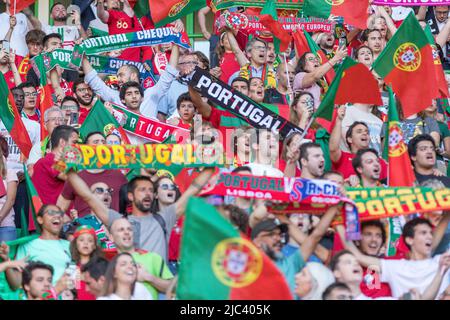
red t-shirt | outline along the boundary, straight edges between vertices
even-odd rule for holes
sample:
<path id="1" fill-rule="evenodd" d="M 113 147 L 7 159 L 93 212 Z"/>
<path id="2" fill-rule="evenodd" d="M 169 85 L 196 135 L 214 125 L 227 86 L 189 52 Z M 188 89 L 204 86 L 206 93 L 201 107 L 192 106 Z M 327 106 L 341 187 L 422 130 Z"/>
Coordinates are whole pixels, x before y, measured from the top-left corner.
<path id="1" fill-rule="evenodd" d="M 222 81 L 226 83 L 228 83 L 229 78 L 236 72 L 240 70 L 240 66 L 238 62 L 237 61 L 235 54 L 231 52 L 225 52 L 223 57 L 220 62 L 220 65 L 222 72 L 220 79 Z"/>
<path id="2" fill-rule="evenodd" d="M 64 181 L 56 177 L 61 173 L 52 168 L 54 164 L 54 159 L 55 155 L 53 153 L 49 153 L 43 158 L 38 160 L 34 166 L 34 173 L 32 177 L 32 181 L 39 195 L 42 200 L 43 204 L 56 204 L 58 196 L 59 196 L 64 186 Z"/>
<path id="3" fill-rule="evenodd" d="M 287 163 L 286 161 L 281 158 L 279 160 L 279 164 L 278 169 L 284 173 Z M 301 170 L 296 165 L 295 172 L 295 177 L 301 177 Z"/>
<path id="4" fill-rule="evenodd" d="M 109 16 L 107 23 L 109 30 L 109 34 L 111 35 L 141 31 L 142 29 L 137 17 L 135 15 L 132 17 L 128 16 L 125 12 L 116 10 L 108 10 Z M 129 49 L 125 49 L 122 53 L 118 58 L 121 59 L 135 61 L 141 61 L 140 56 L 140 48 L 131 48 Z"/>
<path id="5" fill-rule="evenodd" d="M 373 278 L 375 280 L 371 282 L 370 287 L 366 284 L 364 280 L 361 282 L 360 287 L 362 293 L 367 296 L 372 298 L 385 297 L 391 297 L 392 295 L 391 289 L 388 283 L 379 283 L 380 275 L 376 272 L 371 274 Z M 363 279 L 365 278 L 368 273 L 366 268 L 363 267 Z"/>
<path id="6" fill-rule="evenodd" d="M 29 116 L 31 115 L 26 115 L 29 120 L 32 120 L 38 122 L 40 121 L 40 119 L 37 113 L 33 114 L 35 115 Z"/>
<path id="7" fill-rule="evenodd" d="M 87 116 L 92 108 L 90 108 L 88 109 L 80 105 L 80 107 L 79 122 L 78 122 L 81 126 L 85 120 Z"/>
<path id="8" fill-rule="evenodd" d="M 16 85 L 14 80 L 14 76 L 12 71 L 10 69 L 9 71 L 3 74 L 5 80 L 9 89 L 11 89 L 15 87 Z"/>
<path id="9" fill-rule="evenodd" d="M 338 162 L 332 162 L 332 166 L 333 170 L 337 171 L 343 174 L 345 179 L 352 175 L 356 175 L 352 163 L 352 161 L 355 156 L 355 154 L 350 153 L 342 151 L 341 156 Z M 381 171 L 380 180 L 387 178 L 387 165 L 384 159 L 380 159 L 381 161 Z"/>
<path id="10" fill-rule="evenodd" d="M 106 170 L 100 173 L 91 173 L 85 170 L 84 170 L 79 173 L 79 175 L 86 183 L 89 187 L 94 184 L 100 182 L 104 183 L 113 189 L 112 198 L 111 209 L 119 211 L 119 193 L 121 186 L 127 183 L 127 180 L 123 174 L 118 170 Z M 78 212 L 79 218 L 83 217 L 91 212 L 90 208 L 74 191 L 70 183 L 65 183 L 67 184 L 63 184 L 62 194 L 65 199 L 69 200 L 73 200 L 74 207 Z"/>

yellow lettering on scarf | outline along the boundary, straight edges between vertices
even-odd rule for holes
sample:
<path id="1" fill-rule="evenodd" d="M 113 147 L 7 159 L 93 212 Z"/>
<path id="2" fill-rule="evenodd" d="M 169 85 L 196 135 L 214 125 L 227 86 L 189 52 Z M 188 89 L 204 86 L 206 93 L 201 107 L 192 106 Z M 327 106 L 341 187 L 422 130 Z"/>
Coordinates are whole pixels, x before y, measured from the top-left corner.
<path id="1" fill-rule="evenodd" d="M 182 164 L 185 162 L 185 158 L 182 145 L 176 144 L 172 146 L 173 147 L 171 155 L 171 159 L 172 163 L 178 164 Z"/>
<path id="2" fill-rule="evenodd" d="M 385 209 L 381 200 L 371 200 L 366 203 L 367 209 L 370 215 L 374 216 L 375 215 L 382 215 L 386 214 L 386 213 Z"/>
<path id="3" fill-rule="evenodd" d="M 156 147 L 155 154 L 156 152 L 156 160 L 160 163 L 165 163 L 169 160 L 170 156 L 170 151 L 168 150 L 168 146 L 163 144 L 157 144 Z"/>
<path id="4" fill-rule="evenodd" d="M 149 164 L 153 162 L 154 152 L 153 154 L 153 149 L 152 145 L 148 144 L 144 145 L 141 145 L 140 148 L 140 158 L 142 163 L 145 164 Z"/>
<path id="5" fill-rule="evenodd" d="M 395 190 L 393 189 L 381 189 L 379 193 L 379 197 L 384 197 L 386 196 L 395 195 Z"/>
<path id="6" fill-rule="evenodd" d="M 111 151 L 107 146 L 103 145 L 98 145 L 96 148 L 96 152 L 98 160 L 102 165 L 106 165 L 110 164 L 112 156 L 111 153 Z"/>
<path id="7" fill-rule="evenodd" d="M 424 209 L 435 209 L 436 207 L 436 202 L 435 200 L 432 192 L 429 192 L 425 193 L 426 197 L 427 195 L 428 200 L 425 199 L 424 194 L 417 194 L 417 199 L 421 208 Z"/>
<path id="8" fill-rule="evenodd" d="M 415 202 L 413 201 L 417 199 L 416 195 L 403 195 L 399 197 L 400 201 L 405 203 L 408 207 L 408 210 L 412 212 L 414 212 L 416 209 Z"/>
<path id="9" fill-rule="evenodd" d="M 114 164 L 119 165 L 117 164 L 126 165 L 127 163 L 127 162 L 125 158 L 125 151 L 123 146 L 117 145 L 112 145 L 111 148 L 113 154 Z"/>
<path id="10" fill-rule="evenodd" d="M 448 189 L 443 189 L 435 192 L 435 196 L 437 201 L 438 202 L 440 207 L 444 207 L 446 208 L 450 207 L 450 190 Z"/>
<path id="11" fill-rule="evenodd" d="M 400 214 L 404 213 L 404 211 L 402 207 L 399 199 L 394 197 L 395 198 L 388 198 L 384 199 L 384 205 L 389 214 L 396 214 L 394 213 Z"/>
<path id="12" fill-rule="evenodd" d="M 90 164 L 91 160 L 95 155 L 95 152 L 93 147 L 92 146 L 84 145 L 80 145 L 80 151 L 82 152 L 83 156 L 83 165 L 85 165 L 85 166 Z"/>

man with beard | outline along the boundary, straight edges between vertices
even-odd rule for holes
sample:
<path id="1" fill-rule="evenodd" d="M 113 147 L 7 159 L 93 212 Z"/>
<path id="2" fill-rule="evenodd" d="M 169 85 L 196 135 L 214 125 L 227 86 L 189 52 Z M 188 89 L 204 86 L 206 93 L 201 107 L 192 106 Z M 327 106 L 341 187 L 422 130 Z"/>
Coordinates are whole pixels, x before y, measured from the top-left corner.
<path id="1" fill-rule="evenodd" d="M 295 286 L 295 274 L 301 271 L 316 248 L 319 242 L 326 232 L 336 214 L 340 211 L 338 206 L 332 206 L 326 210 L 319 223 L 309 236 L 305 238 L 303 233 L 299 230 L 298 226 L 293 223 L 285 216 L 279 216 L 279 219 L 268 219 L 257 222 L 260 218 L 250 217 L 251 224 L 252 228 L 251 237 L 253 243 L 270 257 L 284 275 L 292 292 L 294 292 Z M 287 257 L 282 252 L 282 246 L 286 239 L 285 235 L 287 232 L 297 243 L 301 243 L 300 249 Z"/>
<path id="2" fill-rule="evenodd" d="M 300 158 L 301 174 L 301 178 L 308 179 L 319 179 L 323 176 L 325 164 L 324 154 L 319 144 L 313 143 L 306 143 L 301 145 L 300 150 Z"/>
<path id="3" fill-rule="evenodd" d="M 349 179 L 352 175 L 353 180 L 357 179 L 352 163 L 353 158 L 355 157 L 358 150 L 369 148 L 370 139 L 369 128 L 365 122 L 355 121 L 348 129 L 345 135 L 345 142 L 348 146 L 351 152 L 341 151 L 342 127 L 342 122 L 346 113 L 346 105 L 342 105 L 338 110 L 335 124 L 330 135 L 329 146 L 330 159 L 333 166 L 333 170 L 343 173 L 345 179 Z M 387 176 L 387 165 L 384 160 L 380 160 L 381 166 L 381 179 L 385 179 Z"/>
<path id="4" fill-rule="evenodd" d="M 295 68 L 291 64 L 281 63 L 278 67 L 276 72 L 277 82 L 277 87 L 265 90 L 264 103 L 290 105 L 293 99 L 292 86 L 294 81 L 295 75 Z"/>
<path id="5" fill-rule="evenodd" d="M 327 56 L 328 60 L 332 58 L 334 55 L 333 49 L 335 44 L 335 37 L 333 33 L 320 33 L 318 37 L 316 42 L 317 42 L 320 48 L 325 54 Z"/>
<path id="6" fill-rule="evenodd" d="M 50 204 L 44 204 L 37 214 L 37 221 L 41 229 L 41 233 L 39 237 L 22 245 L 19 245 L 15 259 L 19 260 L 28 256 L 30 261 L 41 261 L 51 266 L 54 270 L 53 284 L 55 284 L 63 275 L 66 268 L 71 262 L 70 244 L 69 241 L 60 239 L 60 236 L 63 225 L 63 219 L 64 213 L 58 206 Z M 6 276 L 9 284 L 12 289 L 18 289 L 22 282 L 22 274 L 18 270 L 12 269 L 7 269 Z M 2 250 L 2 258 L 6 255 Z"/>
<path id="7" fill-rule="evenodd" d="M 7 41 L 3 40 L 0 40 L 0 72 L 3 76 L 8 87 L 10 89 L 20 84 L 22 81 L 16 65 L 16 61 L 15 54 L 11 51 L 6 46 Z"/>
<path id="8" fill-rule="evenodd" d="M 25 94 L 23 89 L 18 87 L 15 87 L 11 89 L 11 92 L 13 96 L 19 114 L 22 113 L 22 112 L 24 105 Z"/>
<path id="9" fill-rule="evenodd" d="M 187 202 L 189 198 L 196 195 L 210 179 L 214 170 L 206 167 L 195 179 L 179 199 L 173 204 L 165 208 L 158 213 L 152 211 L 152 205 L 154 198 L 154 185 L 149 177 L 141 176 L 137 176 L 130 181 L 127 186 L 127 195 L 132 207 L 131 212 L 128 216 L 128 218 L 133 227 L 134 241 L 134 247 L 159 254 L 167 263 L 168 255 L 168 242 L 171 231 L 178 217 L 184 213 Z M 114 221 L 124 216 L 113 210 L 107 208 L 102 202 L 97 200 L 87 188 L 77 188 L 77 195 L 88 205 L 97 216 L 101 222 L 110 228 Z M 74 185 L 74 179 L 80 179 L 74 172 L 68 172 L 68 180 Z M 156 213 L 160 217 L 155 217 Z M 77 183 L 83 183 L 79 181 Z"/>
<path id="10" fill-rule="evenodd" d="M 80 78 L 73 82 L 72 90 L 76 98 L 80 105 L 79 115 L 79 119 L 78 123 L 81 125 L 84 121 L 95 103 L 93 89 L 82 79 Z"/>
<path id="11" fill-rule="evenodd" d="M 51 26 L 41 22 L 38 18 L 34 16 L 31 10 L 25 10 L 24 12 L 30 20 L 35 29 L 43 30 L 48 35 L 54 33 L 60 34 L 63 42 L 62 45 L 65 50 L 73 50 L 75 43 L 79 38 L 86 39 L 87 35 L 80 21 L 80 12 L 76 10 L 72 12 L 71 16 L 68 16 L 65 6 L 60 2 L 55 2 L 50 10 L 50 17 L 53 21 L 53 26 Z M 73 19 L 73 25 L 68 25 L 68 19 Z"/>
<path id="12" fill-rule="evenodd" d="M 370 148 L 358 150 L 355 156 L 352 161 L 352 164 L 355 172 L 359 179 L 358 185 L 353 185 L 353 187 L 362 186 L 360 187 L 368 188 L 377 187 L 381 186 L 380 181 L 381 168 L 380 159 L 376 150 Z"/>

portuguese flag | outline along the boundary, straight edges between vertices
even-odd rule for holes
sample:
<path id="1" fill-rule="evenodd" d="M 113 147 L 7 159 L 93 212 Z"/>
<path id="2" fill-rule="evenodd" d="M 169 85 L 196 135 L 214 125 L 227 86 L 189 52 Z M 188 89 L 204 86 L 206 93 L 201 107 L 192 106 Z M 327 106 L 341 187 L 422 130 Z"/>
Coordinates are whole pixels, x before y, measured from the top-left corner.
<path id="1" fill-rule="evenodd" d="M 394 95 L 390 86 L 387 86 L 389 94 L 388 125 L 386 129 L 387 131 L 385 135 L 388 139 L 384 143 L 384 148 L 383 157 L 388 159 L 389 166 L 388 179 L 388 183 L 390 187 L 413 186 L 415 181 L 415 177 L 407 150 L 407 146 L 403 138 L 403 132 L 399 125 L 399 118 Z"/>
<path id="2" fill-rule="evenodd" d="M 330 130 L 332 121 L 334 117 L 335 109 L 335 105 L 341 105 L 347 103 L 359 103 L 375 105 L 383 105 L 377 82 L 370 71 L 366 66 L 347 57 L 343 62 L 338 71 L 333 81 L 315 114 L 314 117 L 326 121 L 320 122 L 329 132 Z"/>
<path id="3" fill-rule="evenodd" d="M 310 52 L 316 55 L 319 59 L 321 64 L 324 64 L 328 62 L 328 59 L 325 54 L 311 37 L 305 30 L 301 30 L 303 31 L 298 31 L 293 33 L 293 37 L 295 46 L 299 57 L 303 56 L 306 53 Z M 331 83 L 335 75 L 335 71 L 332 67 L 325 75 L 325 79 L 328 84 L 332 84 Z"/>
<path id="4" fill-rule="evenodd" d="M 0 118 L 4 125 L 10 134 L 13 140 L 17 145 L 20 150 L 25 157 L 28 158 L 30 151 L 32 147 L 32 143 L 27 131 L 16 106 L 12 94 L 9 90 L 7 85 L 3 74 L 1 74 L 0 79 Z"/>
<path id="5" fill-rule="evenodd" d="M 424 32 L 413 13 L 411 12 L 388 43 L 386 47 L 374 63 L 373 68 L 385 81 L 385 83 L 391 85 L 393 90 L 397 95 L 402 105 L 404 117 L 406 118 L 423 110 L 432 104 L 432 100 L 439 97 L 438 83 L 436 77 L 434 61 L 431 47 Z"/>
<path id="6" fill-rule="evenodd" d="M 290 43 L 292 39 L 288 32 L 282 28 L 281 24 L 278 22 L 278 18 L 276 9 L 276 5 L 274 0 L 267 0 L 263 8 L 260 13 L 259 21 L 273 34 L 274 38 L 274 45 L 276 53 L 284 52 L 287 50 Z"/>
<path id="7" fill-rule="evenodd" d="M 150 15 L 150 16 L 156 27 L 160 27 L 176 20 L 207 6 L 206 4 L 206 0 L 137 0 L 134 9 L 135 13 L 139 18 L 143 16 Z"/>
<path id="8" fill-rule="evenodd" d="M 309 17 L 317 17 L 327 19 L 331 15 L 343 17 L 346 23 L 357 27 L 363 30 L 367 28 L 368 11 L 369 1 L 367 0 L 304 0 L 303 13 Z"/>
<path id="9" fill-rule="evenodd" d="M 424 30 L 429 43 L 432 49 L 434 65 L 435 72 L 439 90 L 442 98 L 449 97 L 450 97 L 450 95 L 448 89 L 447 82 L 445 78 L 444 72 L 435 41 L 429 25 L 427 23 L 427 25 Z"/>
<path id="10" fill-rule="evenodd" d="M 197 198 L 192 198 L 188 201 L 181 245 L 181 260 L 177 292 L 177 298 L 184 300 L 262 300 L 292 300 L 292 296 L 283 275 L 269 258 L 244 237 L 212 206 Z"/>
<path id="11" fill-rule="evenodd" d="M 29 220 L 29 230 L 31 231 L 36 230 L 40 233 L 40 228 L 38 223 L 37 222 L 37 214 L 41 207 L 42 207 L 43 203 L 37 192 L 31 179 L 28 173 L 28 171 L 24 163 L 24 173 L 27 191 L 27 192 L 29 196 L 30 205 Z"/>
<path id="12" fill-rule="evenodd" d="M 10 1 L 11 5 L 11 10 L 13 15 L 14 14 L 20 12 L 31 5 L 37 1 L 35 0 L 12 0 Z"/>
<path id="13" fill-rule="evenodd" d="M 89 133 L 97 131 L 102 132 L 105 136 L 114 133 L 118 134 L 124 144 L 130 144 L 128 137 L 126 133 L 122 127 L 106 108 L 100 100 L 98 99 L 87 116 L 85 120 L 79 130 L 79 131 L 83 140 Z"/>

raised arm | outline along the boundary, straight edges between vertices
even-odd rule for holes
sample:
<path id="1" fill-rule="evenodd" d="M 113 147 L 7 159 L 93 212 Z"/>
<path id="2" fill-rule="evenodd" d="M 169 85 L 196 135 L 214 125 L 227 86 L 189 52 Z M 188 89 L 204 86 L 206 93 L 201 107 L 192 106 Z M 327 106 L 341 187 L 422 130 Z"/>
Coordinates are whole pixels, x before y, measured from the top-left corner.
<path id="1" fill-rule="evenodd" d="M 429 7 L 425 6 L 420 6 L 418 12 L 416 16 L 417 20 L 425 20 L 427 11 L 427 8 Z"/>
<path id="2" fill-rule="evenodd" d="M 302 88 L 306 88 L 310 87 L 315 83 L 318 81 L 329 71 L 341 60 L 347 56 L 347 47 L 341 48 L 342 47 L 338 48 L 334 57 L 332 58 L 326 63 L 320 66 L 313 71 L 305 74 L 305 75 L 302 82 Z"/>
<path id="3" fill-rule="evenodd" d="M 185 211 L 187 203 L 189 198 L 197 195 L 208 182 L 213 174 L 215 170 L 214 168 L 204 168 L 198 177 L 196 177 L 192 183 L 182 195 L 179 200 L 175 203 L 176 209 L 176 214 L 179 218 Z"/>
<path id="4" fill-rule="evenodd" d="M 133 17 L 135 14 L 133 9 L 129 3 L 129 1 L 127 0 L 123 0 L 123 4 L 124 4 L 123 10 L 129 17 Z"/>
<path id="5" fill-rule="evenodd" d="M 34 15 L 30 8 L 28 7 L 21 12 L 24 13 L 35 30 L 36 29 L 42 30 L 42 24 L 38 18 L 34 16 Z"/>
<path id="6" fill-rule="evenodd" d="M 335 216 L 339 211 L 339 206 L 331 206 L 325 213 L 320 220 L 319 224 L 314 229 L 312 233 L 304 240 L 300 248 L 301 253 L 304 261 L 308 261 L 308 260 L 311 255 L 315 250 L 319 242 L 325 234 L 329 227 Z M 298 230 L 298 228 L 294 228 L 293 224 L 289 229 L 290 233 Z"/>
<path id="7" fill-rule="evenodd" d="M 10 212 L 13 207 L 16 197 L 18 181 L 11 181 L 7 183 L 7 192 L 6 196 L 4 200 L 4 203 L 0 210 L 0 224 Z"/>
<path id="8" fill-rule="evenodd" d="M 360 251 L 356 246 L 351 240 L 347 240 L 345 236 L 345 230 L 344 225 L 337 225 L 335 229 L 338 233 L 341 239 L 341 240 L 345 247 L 345 249 L 349 250 L 356 258 L 362 266 L 366 267 L 370 266 L 373 268 L 375 267 L 379 269 L 375 271 L 380 271 L 381 267 L 381 262 L 379 258 L 374 257 L 366 255 L 360 252 Z"/>
<path id="9" fill-rule="evenodd" d="M 10 69 L 13 74 L 14 80 L 15 85 L 18 86 L 22 83 L 22 79 L 18 71 L 17 67 L 15 63 L 15 53 L 12 51 L 10 51 L 9 54 L 9 63 Z"/>
<path id="10" fill-rule="evenodd" d="M 449 18 L 443 28 L 436 37 L 435 40 L 436 43 L 442 48 L 444 48 L 445 47 L 447 42 L 450 35 L 450 20 Z"/>
<path id="11" fill-rule="evenodd" d="M 439 267 L 437 271 L 435 276 L 430 284 L 427 288 L 422 295 L 422 300 L 435 300 L 438 293 L 446 272 L 450 266 L 450 252 L 445 252 L 440 258 L 439 263 Z"/>
<path id="12" fill-rule="evenodd" d="M 98 0 L 97 3 L 97 14 L 99 18 L 102 22 L 106 24 L 108 22 L 109 18 L 109 13 L 104 7 L 104 0 Z"/>
<path id="13" fill-rule="evenodd" d="M 397 29 L 394 22 L 392 18 L 386 11 L 383 6 L 378 6 L 378 11 L 381 16 L 385 19 L 388 29 L 390 32 L 392 36 L 396 33 Z"/>
<path id="14" fill-rule="evenodd" d="M 10 42 L 13 31 L 17 23 L 17 20 L 15 16 L 10 16 L 9 22 L 10 26 L 7 33 L 6 34 L 4 40 Z"/>
<path id="15" fill-rule="evenodd" d="M 229 30 L 228 29 L 227 34 L 228 40 L 230 44 L 232 50 L 235 55 L 238 62 L 241 67 L 242 67 L 248 63 L 249 62 L 246 56 L 242 50 L 241 50 L 237 41 L 233 33 Z"/>
<path id="16" fill-rule="evenodd" d="M 203 117 L 207 119 L 210 117 L 212 108 L 208 103 L 203 101 L 199 93 L 194 89 L 190 86 L 189 85 L 188 90 L 191 98 L 194 105 L 197 109 L 197 112 Z"/>
<path id="17" fill-rule="evenodd" d="M 341 153 L 340 144 L 342 132 L 342 120 L 344 119 L 346 110 L 346 107 L 347 106 L 343 105 L 338 108 L 335 124 L 330 135 L 329 144 L 330 160 L 333 162 L 338 162 L 341 157 L 342 151 Z"/>
<path id="18" fill-rule="evenodd" d="M 447 230 L 449 222 L 450 222 L 450 212 L 448 211 L 447 211 L 443 213 L 443 216 L 437 227 L 435 228 L 433 232 L 432 251 L 434 252 L 439 245 L 443 238 Z"/>
<path id="19" fill-rule="evenodd" d="M 207 13 L 211 10 L 210 7 L 206 6 L 198 11 L 197 18 L 198 16 L 198 21 L 201 31 L 205 38 L 205 39 L 209 40 L 211 36 L 211 35 L 208 31 L 206 25 L 206 17 Z"/>
<path id="20" fill-rule="evenodd" d="M 95 215 L 100 219 L 103 224 L 107 226 L 109 221 L 108 214 L 108 209 L 101 200 L 96 197 L 90 190 L 88 186 L 78 175 L 78 174 L 73 171 L 69 171 L 67 174 L 67 180 L 72 186 L 74 190 L 83 201 L 87 203 Z"/>

